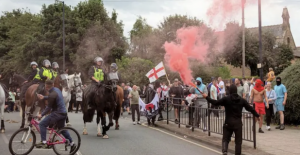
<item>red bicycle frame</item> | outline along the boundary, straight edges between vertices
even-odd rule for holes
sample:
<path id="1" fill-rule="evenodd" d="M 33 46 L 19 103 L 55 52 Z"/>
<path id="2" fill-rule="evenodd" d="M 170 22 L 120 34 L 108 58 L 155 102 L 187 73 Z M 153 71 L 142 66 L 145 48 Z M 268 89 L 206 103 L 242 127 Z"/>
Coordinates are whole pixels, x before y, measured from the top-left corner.
<path id="1" fill-rule="evenodd" d="M 57 133 L 55 129 L 51 128 L 47 128 L 47 130 L 51 131 L 49 138 L 47 142 L 47 145 L 51 145 L 62 144 L 66 143 L 66 139 L 64 137 Z M 29 131 L 31 130 L 32 125 L 36 128 L 39 133 L 40 133 L 39 122 L 37 121 L 33 118 L 32 117 L 29 127 Z M 53 142 L 52 144 L 51 139 L 53 133 L 60 137 L 62 140 L 62 141 L 57 142 Z M 29 134 L 31 132 L 27 133 Z"/>

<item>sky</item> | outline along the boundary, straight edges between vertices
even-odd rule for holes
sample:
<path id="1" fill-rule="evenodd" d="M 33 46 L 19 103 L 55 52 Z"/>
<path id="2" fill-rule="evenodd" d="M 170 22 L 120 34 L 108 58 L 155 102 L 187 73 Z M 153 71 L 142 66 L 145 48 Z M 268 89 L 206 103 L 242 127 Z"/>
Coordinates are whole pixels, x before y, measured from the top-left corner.
<path id="1" fill-rule="evenodd" d="M 153 27 L 157 27 L 158 24 L 163 21 L 164 18 L 170 15 L 179 14 L 195 17 L 205 22 L 213 28 L 217 30 L 217 31 L 222 30 L 222 27 L 209 24 L 209 18 L 206 13 L 211 6 L 213 0 L 103 0 L 104 5 L 110 15 L 114 8 L 118 14 L 118 19 L 123 21 L 124 25 L 124 35 L 129 38 L 129 31 L 131 30 L 136 19 L 141 16 L 147 20 L 147 23 Z M 282 11 L 284 7 L 287 7 L 290 15 L 290 24 L 292 32 L 296 45 L 296 46 L 300 46 L 300 22 L 299 18 L 300 12 L 300 0 L 262 0 L 262 26 L 282 24 Z M 2 11 L 11 11 L 14 9 L 28 8 L 32 13 L 39 13 L 41 9 L 42 4 L 50 4 L 55 2 L 55 0 L 0 0 L 1 3 L 0 8 L 0 15 L 3 15 Z M 248 4 L 245 10 L 245 23 L 246 27 L 258 27 L 258 8 L 257 4 Z M 241 23 L 241 10 L 226 20 L 231 21 L 233 20 Z M 65 0 L 66 5 L 76 6 L 81 0 Z M 218 24 L 218 18 L 213 22 Z"/>

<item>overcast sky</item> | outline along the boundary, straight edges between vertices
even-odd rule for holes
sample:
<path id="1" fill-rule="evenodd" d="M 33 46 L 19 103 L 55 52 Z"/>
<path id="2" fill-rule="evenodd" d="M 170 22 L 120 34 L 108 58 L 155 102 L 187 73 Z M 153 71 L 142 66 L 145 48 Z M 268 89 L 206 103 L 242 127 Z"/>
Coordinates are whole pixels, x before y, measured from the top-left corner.
<path id="1" fill-rule="evenodd" d="M 119 15 L 119 20 L 122 20 L 125 25 L 124 29 L 125 29 L 124 35 L 129 36 L 128 33 L 131 30 L 134 23 L 138 16 L 142 16 L 142 17 L 147 19 L 147 21 L 151 26 L 156 27 L 162 21 L 164 17 L 175 14 L 181 14 L 190 16 L 194 16 L 206 22 L 208 21 L 208 16 L 207 18 L 206 12 L 209 8 L 211 6 L 212 0 L 104 0 L 105 7 L 110 14 L 115 8 Z M 282 23 L 282 17 L 281 17 L 283 8 L 287 6 L 290 16 L 290 23 L 294 39 L 296 43 L 296 46 L 300 46 L 300 22 L 299 18 L 300 12 L 300 0 L 262 0 L 262 25 L 274 25 Z M 39 13 L 41 8 L 42 4 L 50 4 L 55 2 L 55 0 L 0 0 L 0 15 L 2 15 L 2 11 L 12 11 L 13 9 L 24 8 L 28 8 L 31 12 L 35 13 Z M 258 9 L 257 4 L 251 4 L 253 5 L 248 5 L 245 11 L 245 17 L 246 27 L 258 27 Z M 66 5 L 76 6 L 81 0 L 65 0 Z M 235 16 L 231 16 L 228 20 L 235 20 L 241 22 L 241 13 L 236 13 Z"/>

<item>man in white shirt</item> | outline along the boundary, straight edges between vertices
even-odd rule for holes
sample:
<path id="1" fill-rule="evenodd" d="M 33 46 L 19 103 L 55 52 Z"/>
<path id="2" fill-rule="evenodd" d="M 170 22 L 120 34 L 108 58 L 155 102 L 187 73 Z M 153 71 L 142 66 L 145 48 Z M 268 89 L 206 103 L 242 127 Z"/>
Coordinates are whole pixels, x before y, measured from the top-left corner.
<path id="1" fill-rule="evenodd" d="M 246 78 L 244 78 L 242 79 L 244 86 L 243 84 L 244 90 L 244 92 L 246 96 L 246 99 L 249 103 L 249 95 L 250 89 L 247 81 Z"/>
<path id="2" fill-rule="evenodd" d="M 214 100 L 217 100 L 218 90 L 217 90 L 218 88 L 216 86 L 218 82 L 219 81 L 215 78 L 214 80 L 213 78 L 212 84 L 210 88 L 210 98 Z M 218 111 L 210 111 L 209 114 L 212 112 L 213 112 L 216 117 L 219 117 L 219 115 Z M 214 109 L 218 109 L 218 106 L 215 106 L 211 105 L 211 108 Z"/>
<path id="3" fill-rule="evenodd" d="M 221 77 L 219 77 L 218 80 L 219 83 L 218 84 L 220 90 L 219 95 L 219 99 L 223 98 L 225 95 L 225 87 L 224 82 L 223 82 Z"/>

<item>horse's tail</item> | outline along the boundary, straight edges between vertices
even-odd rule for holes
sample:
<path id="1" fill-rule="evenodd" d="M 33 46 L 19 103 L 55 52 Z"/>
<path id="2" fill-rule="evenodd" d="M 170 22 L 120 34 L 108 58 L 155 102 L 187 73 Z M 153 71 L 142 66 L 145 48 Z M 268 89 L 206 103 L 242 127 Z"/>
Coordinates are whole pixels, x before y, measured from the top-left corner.
<path id="1" fill-rule="evenodd" d="M 92 122 L 93 120 L 94 115 L 95 111 L 95 109 L 87 109 L 86 112 L 83 113 L 83 116 L 84 122 Z"/>

